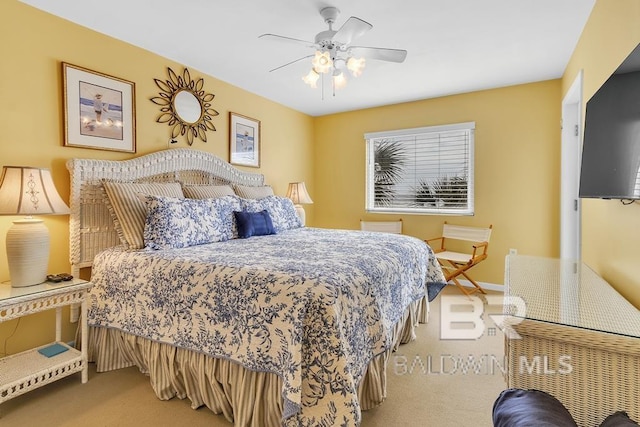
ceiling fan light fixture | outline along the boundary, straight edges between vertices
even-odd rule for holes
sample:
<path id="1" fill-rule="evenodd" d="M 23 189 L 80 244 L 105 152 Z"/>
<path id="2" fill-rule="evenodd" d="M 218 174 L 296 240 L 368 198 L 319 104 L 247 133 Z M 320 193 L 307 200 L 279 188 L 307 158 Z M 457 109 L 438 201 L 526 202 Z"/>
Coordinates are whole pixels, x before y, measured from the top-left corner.
<path id="1" fill-rule="evenodd" d="M 354 77 L 359 77 L 362 73 L 363 70 L 365 66 L 365 57 L 359 58 L 350 57 L 347 62 L 347 67 Z"/>
<path id="2" fill-rule="evenodd" d="M 307 75 L 303 77 L 302 78 L 303 81 L 311 87 L 313 88 L 317 88 L 317 82 L 320 76 L 319 75 L 314 69 L 311 69 Z"/>
<path id="3" fill-rule="evenodd" d="M 346 60 L 342 58 L 335 58 L 333 62 L 334 69 L 338 69 L 341 70 L 345 68 L 346 68 Z"/>
<path id="4" fill-rule="evenodd" d="M 336 89 L 344 87 L 347 82 L 347 70 L 355 77 L 362 75 L 365 65 L 365 57 L 370 59 L 400 63 L 404 61 L 407 54 L 406 50 L 351 45 L 352 41 L 361 36 L 373 28 L 371 24 L 359 18 L 351 16 L 337 30 L 333 30 L 333 25 L 336 21 L 340 11 L 334 7 L 326 7 L 320 10 L 320 14 L 329 28 L 316 34 L 314 42 L 272 34 L 262 34 L 260 38 L 282 41 L 314 48 L 314 53 L 305 56 L 273 69 L 269 72 L 284 68 L 300 61 L 312 58 L 312 70 L 301 79 L 312 88 L 317 88 L 317 81 L 321 78 L 322 94 L 324 100 L 324 78 L 321 74 L 330 74 L 334 97 Z"/>
<path id="5" fill-rule="evenodd" d="M 333 80 L 334 88 L 339 89 L 340 89 L 346 86 L 347 81 L 342 71 L 335 69 L 333 75 Z"/>
<path id="6" fill-rule="evenodd" d="M 312 63 L 314 70 L 318 73 L 327 73 L 331 70 L 333 66 L 333 62 L 328 51 L 323 52 L 319 51 L 316 51 Z"/>

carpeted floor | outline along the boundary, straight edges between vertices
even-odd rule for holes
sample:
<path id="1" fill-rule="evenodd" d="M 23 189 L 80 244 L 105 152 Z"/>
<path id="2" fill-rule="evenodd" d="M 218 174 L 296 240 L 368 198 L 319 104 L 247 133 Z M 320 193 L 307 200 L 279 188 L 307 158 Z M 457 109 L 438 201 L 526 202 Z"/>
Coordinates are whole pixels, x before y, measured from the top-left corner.
<path id="1" fill-rule="evenodd" d="M 503 335 L 488 325 L 480 339 L 452 340 L 441 339 L 441 304 L 443 296 L 460 296 L 460 292 L 453 286 L 447 286 L 432 303 L 429 324 L 419 326 L 417 340 L 402 346 L 390 358 L 388 369 L 388 398 L 380 407 L 363 413 L 362 427 L 401 426 L 468 427 L 490 427 L 492 405 L 499 392 L 506 387 L 503 376 Z M 97 374 L 91 363 L 88 383 L 83 385 L 77 374 L 11 400 L 0 405 L 0 425 L 4 427 L 23 426 L 73 427 L 80 426 L 169 426 L 186 425 L 191 426 L 228 427 L 232 425 L 223 416 L 214 414 L 204 407 L 194 411 L 187 400 L 159 401 L 153 392 L 146 377 L 135 368 Z M 498 306 L 485 307 L 485 312 L 498 313 L 502 308 Z"/>

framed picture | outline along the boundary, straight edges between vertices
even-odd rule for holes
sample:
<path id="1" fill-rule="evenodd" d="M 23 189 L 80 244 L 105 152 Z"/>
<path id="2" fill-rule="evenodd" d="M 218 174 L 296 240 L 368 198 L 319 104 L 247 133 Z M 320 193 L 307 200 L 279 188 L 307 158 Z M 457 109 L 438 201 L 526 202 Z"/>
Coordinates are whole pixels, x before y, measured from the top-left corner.
<path id="1" fill-rule="evenodd" d="M 231 112 L 230 113 L 230 164 L 256 167 L 260 166 L 260 142 L 261 137 L 260 130 L 260 121 Z"/>
<path id="2" fill-rule="evenodd" d="M 135 83 L 66 63 L 62 63 L 63 69 L 64 116 L 65 124 L 65 146 L 129 152 L 136 153 L 135 128 Z"/>

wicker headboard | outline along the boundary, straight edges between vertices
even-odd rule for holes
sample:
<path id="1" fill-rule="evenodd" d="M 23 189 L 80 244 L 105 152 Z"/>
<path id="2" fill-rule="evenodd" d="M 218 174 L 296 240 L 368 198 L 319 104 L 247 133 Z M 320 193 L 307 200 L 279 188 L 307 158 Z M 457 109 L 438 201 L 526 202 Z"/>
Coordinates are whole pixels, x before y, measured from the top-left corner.
<path id="1" fill-rule="evenodd" d="M 213 154 L 193 149 L 178 148 L 165 150 L 122 161 L 115 161 L 91 159 L 69 159 L 66 164 L 71 177 L 70 202 L 71 211 L 70 222 L 70 260 L 72 267 L 72 274 L 79 276 L 79 269 L 91 266 L 95 255 L 102 250 L 120 243 L 119 238 L 105 200 L 106 194 L 101 183 L 103 179 L 124 182 L 180 182 L 186 184 L 237 184 L 251 186 L 259 186 L 264 184 L 264 176 L 260 174 L 243 172 Z"/>

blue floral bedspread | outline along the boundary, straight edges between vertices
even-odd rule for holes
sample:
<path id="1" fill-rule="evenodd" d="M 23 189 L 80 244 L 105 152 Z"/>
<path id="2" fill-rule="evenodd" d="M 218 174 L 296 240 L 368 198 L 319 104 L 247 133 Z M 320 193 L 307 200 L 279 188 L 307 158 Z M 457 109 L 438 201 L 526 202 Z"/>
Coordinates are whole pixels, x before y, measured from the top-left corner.
<path id="1" fill-rule="evenodd" d="M 251 370 L 275 373 L 282 378 L 284 405 L 283 424 L 302 426 L 357 425 L 361 421 L 357 387 L 369 362 L 390 347 L 392 327 L 410 304 L 424 296 L 427 282 L 444 282 L 441 270 L 430 248 L 423 241 L 409 236 L 357 231 L 299 228 L 272 235 L 233 240 L 179 249 L 129 251 L 113 248 L 100 253 L 94 261 L 88 320 L 91 326 L 114 328 L 128 333 L 236 362 Z"/>

